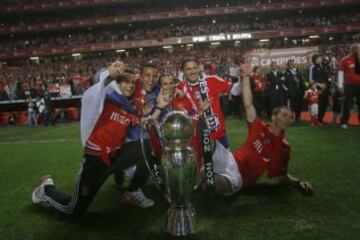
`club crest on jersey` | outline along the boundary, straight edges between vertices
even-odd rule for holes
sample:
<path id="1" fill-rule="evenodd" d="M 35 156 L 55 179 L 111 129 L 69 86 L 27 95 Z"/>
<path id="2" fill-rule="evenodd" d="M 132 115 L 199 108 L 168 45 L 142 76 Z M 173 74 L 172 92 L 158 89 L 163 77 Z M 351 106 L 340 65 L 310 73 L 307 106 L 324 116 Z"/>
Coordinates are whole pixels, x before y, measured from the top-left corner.
<path id="1" fill-rule="evenodd" d="M 270 144 L 271 143 L 271 139 L 266 137 L 266 139 L 265 137 L 263 142 L 265 143 L 263 144 Z"/>
<path id="2" fill-rule="evenodd" d="M 110 120 L 117 122 L 123 125 L 129 125 L 130 123 L 130 119 L 126 118 L 128 117 L 123 116 L 120 114 L 116 112 L 112 112 L 110 118 Z"/>
<path id="3" fill-rule="evenodd" d="M 195 92 L 195 95 L 197 99 L 201 99 L 201 95 L 200 92 Z"/>

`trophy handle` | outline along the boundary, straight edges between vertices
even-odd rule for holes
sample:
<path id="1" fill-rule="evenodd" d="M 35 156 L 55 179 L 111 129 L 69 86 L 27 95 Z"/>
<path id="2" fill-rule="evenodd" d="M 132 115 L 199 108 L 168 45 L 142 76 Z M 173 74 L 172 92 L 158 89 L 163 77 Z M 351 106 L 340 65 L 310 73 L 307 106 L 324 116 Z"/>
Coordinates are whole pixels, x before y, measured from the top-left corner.
<path id="1" fill-rule="evenodd" d="M 145 131 L 143 127 L 140 128 L 140 136 L 141 148 L 145 163 L 151 175 L 154 180 L 155 185 L 160 191 L 168 202 L 170 202 L 166 189 L 164 175 L 161 169 L 160 161 L 159 160 L 161 156 L 162 141 L 160 136 L 160 128 L 159 124 L 151 119 L 147 119 L 144 124 L 145 128 L 149 126 L 149 131 Z M 145 139 L 145 134 L 150 134 L 150 139 Z"/>

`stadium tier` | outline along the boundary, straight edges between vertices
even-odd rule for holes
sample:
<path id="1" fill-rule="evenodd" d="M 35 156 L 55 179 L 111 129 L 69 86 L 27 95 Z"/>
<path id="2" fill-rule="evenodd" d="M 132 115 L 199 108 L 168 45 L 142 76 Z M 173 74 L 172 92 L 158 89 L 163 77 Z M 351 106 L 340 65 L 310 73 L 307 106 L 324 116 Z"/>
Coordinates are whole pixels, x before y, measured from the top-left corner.
<path id="1" fill-rule="evenodd" d="M 316 1 L 220 1 L 170 1 L 165 4 L 161 1 L 150 1 L 146 3 L 141 1 L 88 1 L 38 2 L 9 1 L 0 8 L 0 17 L 3 21 L 0 30 L 1 39 L 0 46 L 0 98 L 8 109 L 15 108 L 24 110 L 25 104 L 14 106 L 17 99 L 19 103 L 29 95 L 36 97 L 46 90 L 55 98 L 62 99 L 81 95 L 92 83 L 92 77 L 97 70 L 115 59 L 125 60 L 134 70 L 139 70 L 142 64 L 150 62 L 158 67 L 161 72 L 171 73 L 181 78 L 180 61 L 185 56 L 194 56 L 201 60 L 201 68 L 211 65 L 216 66 L 213 72 L 222 75 L 237 67 L 244 54 L 251 56 L 252 66 L 258 65 L 267 70 L 272 61 L 276 61 L 284 68 L 288 59 L 292 58 L 307 76 L 313 53 L 323 53 L 332 64 L 333 71 L 336 72 L 340 59 L 350 52 L 349 46 L 359 39 L 360 17 L 357 1 L 348 0 Z M 138 4 L 153 6 L 138 8 Z"/>

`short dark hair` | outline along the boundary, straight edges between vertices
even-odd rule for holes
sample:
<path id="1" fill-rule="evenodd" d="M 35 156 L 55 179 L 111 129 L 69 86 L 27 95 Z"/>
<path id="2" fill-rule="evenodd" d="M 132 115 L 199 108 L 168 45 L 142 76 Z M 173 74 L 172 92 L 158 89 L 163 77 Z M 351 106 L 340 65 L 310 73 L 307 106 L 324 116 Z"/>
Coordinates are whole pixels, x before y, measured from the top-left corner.
<path id="1" fill-rule="evenodd" d="M 149 63 L 144 64 L 141 68 L 140 74 L 141 73 L 142 74 L 145 68 L 152 68 L 157 70 L 157 66 L 153 64 Z"/>
<path id="2" fill-rule="evenodd" d="M 175 79 L 173 75 L 169 73 L 164 73 L 160 75 L 159 80 L 159 85 L 162 86 L 162 78 L 167 77 L 171 77 L 174 81 L 175 83 Z"/>
<path id="3" fill-rule="evenodd" d="M 287 66 L 289 67 L 291 62 L 295 63 L 294 62 L 294 61 L 295 60 L 291 59 L 287 61 Z"/>
<path id="4" fill-rule="evenodd" d="M 116 78 L 116 82 L 119 83 L 127 79 L 127 75 L 120 75 Z M 128 74 L 135 75 L 135 72 L 130 68 L 125 68 L 124 73 Z"/>
<path id="5" fill-rule="evenodd" d="M 311 59 L 312 59 L 312 63 L 315 64 L 316 64 L 317 57 L 318 58 L 322 55 L 316 54 L 314 54 Z"/>
<path id="6" fill-rule="evenodd" d="M 190 62 L 194 62 L 198 64 L 198 65 L 200 64 L 198 60 L 196 58 L 192 57 L 187 57 L 183 59 L 181 65 L 181 69 L 184 70 L 184 67 L 186 63 Z"/>
<path id="7" fill-rule="evenodd" d="M 290 109 L 288 107 L 284 106 L 280 107 L 275 107 L 272 112 L 272 116 L 278 116 L 283 110 L 290 111 Z"/>

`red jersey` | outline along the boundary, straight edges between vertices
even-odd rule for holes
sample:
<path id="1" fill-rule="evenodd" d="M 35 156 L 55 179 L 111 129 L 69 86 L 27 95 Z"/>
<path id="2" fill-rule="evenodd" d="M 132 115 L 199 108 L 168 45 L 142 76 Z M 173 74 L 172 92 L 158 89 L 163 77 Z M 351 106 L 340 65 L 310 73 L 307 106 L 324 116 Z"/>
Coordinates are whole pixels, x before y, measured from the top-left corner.
<path id="1" fill-rule="evenodd" d="M 305 98 L 308 102 L 309 105 L 316 104 L 319 102 L 319 90 L 315 89 L 310 88 L 312 89 L 307 90 L 305 94 Z"/>
<path id="2" fill-rule="evenodd" d="M 101 153 L 102 159 L 105 163 L 110 164 L 109 156 L 122 146 L 125 142 L 129 126 L 137 123 L 137 118 L 133 115 L 125 111 L 118 106 L 105 99 L 103 109 L 85 145 L 87 149 L 89 149 L 98 153 Z"/>
<path id="3" fill-rule="evenodd" d="M 179 98 L 173 99 L 173 101 L 171 103 L 171 108 L 174 110 L 179 110 L 187 112 L 190 116 L 191 116 L 197 113 L 195 109 L 194 110 L 190 101 L 189 102 L 187 98 L 183 97 L 184 98 Z"/>
<path id="4" fill-rule="evenodd" d="M 219 139 L 225 136 L 225 122 L 224 117 L 221 110 L 220 101 L 220 94 L 228 92 L 231 86 L 230 83 L 216 76 L 207 76 L 204 80 L 206 84 L 206 88 L 207 99 L 209 100 L 210 104 L 211 111 L 213 116 L 217 118 L 218 122 L 218 125 L 215 130 L 210 133 L 210 137 L 213 139 Z M 199 110 L 201 103 L 201 92 L 200 94 L 201 89 L 200 84 L 194 86 L 190 86 L 187 82 L 180 82 L 178 85 L 178 89 L 184 91 L 186 99 L 183 101 L 189 101 L 189 103 L 183 105 L 191 105 L 195 112 Z"/>
<path id="5" fill-rule="evenodd" d="M 135 88 L 134 93 L 132 97 L 132 101 L 134 104 L 136 108 L 139 112 L 140 116 L 144 116 L 145 114 L 144 107 L 145 101 L 145 97 L 146 93 L 145 92 L 142 88 L 141 80 L 138 78 L 135 83 Z"/>
<path id="6" fill-rule="evenodd" d="M 250 76 L 250 80 L 254 81 L 254 90 L 255 92 L 259 92 L 262 91 L 262 90 L 264 86 L 263 87 L 263 82 L 260 75 L 253 74 Z"/>
<path id="7" fill-rule="evenodd" d="M 357 60 L 356 56 L 354 55 L 350 55 L 348 56 L 343 58 L 340 63 L 340 71 L 343 71 L 344 73 L 344 83 L 349 84 L 360 84 L 360 74 L 357 74 L 355 71 L 355 64 Z"/>
<path id="8" fill-rule="evenodd" d="M 6 92 L 5 91 L 5 84 L 1 83 L 0 84 L 0 93 Z"/>
<path id="9" fill-rule="evenodd" d="M 142 87 L 142 83 L 140 78 L 137 78 L 135 84 L 135 88 L 134 93 L 131 99 L 134 105 L 140 116 L 145 116 L 146 114 L 144 113 L 149 113 L 155 105 L 156 103 L 157 94 L 155 93 L 154 88 L 151 93 L 146 93 L 146 92 Z"/>
<path id="10" fill-rule="evenodd" d="M 290 147 L 284 139 L 283 133 L 276 137 L 269 129 L 267 124 L 258 119 L 257 118 L 254 122 L 248 125 L 249 134 L 245 143 L 237 151 L 233 152 L 234 157 L 242 177 L 245 187 L 251 186 L 268 170 L 268 177 L 273 177 L 280 176 L 286 173 L 287 166 L 289 158 Z M 286 149 L 288 155 L 284 154 Z"/>

